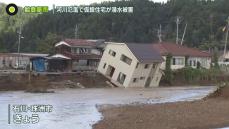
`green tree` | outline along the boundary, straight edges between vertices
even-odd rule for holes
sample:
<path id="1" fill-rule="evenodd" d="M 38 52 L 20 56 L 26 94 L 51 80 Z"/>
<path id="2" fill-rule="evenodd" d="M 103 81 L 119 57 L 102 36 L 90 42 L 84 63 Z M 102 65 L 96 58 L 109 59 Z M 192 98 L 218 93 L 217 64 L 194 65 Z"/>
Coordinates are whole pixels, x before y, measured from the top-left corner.
<path id="1" fill-rule="evenodd" d="M 41 53 L 46 53 L 53 54 L 54 52 L 54 44 L 58 42 L 59 40 L 60 42 L 60 36 L 59 38 L 56 34 L 50 33 L 48 33 L 45 39 L 40 41 L 40 42 L 37 48 L 37 51 Z"/>
<path id="2" fill-rule="evenodd" d="M 188 63 L 189 56 L 187 54 L 185 57 L 185 67 L 188 67 L 189 66 Z"/>
<path id="3" fill-rule="evenodd" d="M 216 51 L 215 51 L 213 55 L 213 68 L 218 69 L 219 69 L 218 59 L 218 55 Z"/>
<path id="4" fill-rule="evenodd" d="M 165 81 L 170 85 L 172 85 L 173 74 L 171 69 L 171 65 L 172 55 L 170 54 L 169 53 L 166 57 L 166 61 L 165 74 Z"/>
<path id="5" fill-rule="evenodd" d="M 176 25 L 174 21 L 176 16 L 180 16 L 182 20 L 180 27 L 179 33 L 182 34 L 186 23 L 188 23 L 188 25 L 184 41 L 184 44 L 191 47 L 195 47 L 207 50 L 212 50 L 215 46 L 222 50 L 224 44 L 223 44 L 222 40 L 224 36 L 222 29 L 226 24 L 225 20 L 228 16 L 229 12 L 229 1 L 227 0 L 170 0 L 166 3 L 157 3 L 147 0 L 131 0 L 125 1 L 104 2 L 100 4 L 93 4 L 90 6 L 109 7 L 133 7 L 133 13 L 64 13 L 56 15 L 53 15 L 52 11 L 46 13 L 33 16 L 34 15 L 27 14 L 20 12 L 17 16 L 10 17 L 6 15 L 4 10 L 0 6 L 0 18 L 7 19 L 7 23 L 0 20 L 0 35 L 3 33 L 10 35 L 14 32 L 15 34 L 21 22 L 24 22 L 23 31 L 23 37 L 24 35 L 22 51 L 30 52 L 34 52 L 42 41 L 44 41 L 47 37 L 48 33 L 56 34 L 65 38 L 73 38 L 75 25 L 79 24 L 79 37 L 87 39 L 102 39 L 123 42 L 134 42 L 138 43 L 145 42 L 153 42 L 158 41 L 157 30 L 160 24 L 162 25 L 162 39 L 165 41 L 170 41 L 175 42 L 176 34 Z M 7 46 L 9 38 L 4 36 L 0 36 L 0 43 L 1 50 L 15 51 Z M 16 46 L 18 40 L 13 38 L 14 40 L 11 46 Z"/>

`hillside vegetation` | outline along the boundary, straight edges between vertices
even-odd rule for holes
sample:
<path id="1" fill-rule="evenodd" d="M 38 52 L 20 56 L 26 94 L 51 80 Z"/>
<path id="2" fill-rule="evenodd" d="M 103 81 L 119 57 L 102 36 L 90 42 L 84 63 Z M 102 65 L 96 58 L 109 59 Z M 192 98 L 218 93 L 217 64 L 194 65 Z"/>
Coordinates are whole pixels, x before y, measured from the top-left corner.
<path id="1" fill-rule="evenodd" d="M 13 16 L 9 16 L 6 12 L 5 10 L 6 4 L 0 3 L 0 51 L 2 52 L 15 51 L 15 50 L 17 46 L 17 38 L 18 40 L 17 31 L 19 30 L 20 26 L 25 24 L 30 21 L 34 18 L 37 16 L 34 14 L 26 14 L 22 13 L 22 8 L 19 7 L 19 10 L 17 15 Z"/>
<path id="2" fill-rule="evenodd" d="M 93 4 L 92 6 L 134 6 L 134 13 L 128 14 L 124 13 L 118 14 L 114 14 L 110 13 L 106 14 L 99 13 L 87 14 L 73 14 L 69 13 L 59 14 L 52 14 L 52 12 L 39 15 L 35 18 L 30 19 L 28 23 L 26 21 L 23 28 L 23 36 L 26 38 L 22 40 L 22 50 L 25 52 L 52 52 L 53 43 L 64 38 L 74 38 L 75 25 L 78 24 L 79 28 L 78 32 L 79 34 L 79 38 L 94 39 L 105 39 L 108 41 L 115 41 L 136 42 L 140 43 L 145 42 L 153 42 L 158 41 L 157 30 L 161 23 L 162 29 L 162 37 L 163 41 L 171 41 L 175 42 L 176 34 L 176 25 L 175 21 L 177 16 L 181 16 L 181 22 L 179 28 L 179 38 L 181 38 L 186 23 L 188 24 L 184 44 L 188 46 L 197 47 L 208 50 L 216 47 L 222 49 L 224 44 L 223 42 L 225 34 L 222 30 L 226 24 L 226 20 L 229 15 L 229 0 L 171 0 L 166 3 L 156 3 L 146 0 L 131 0 L 127 1 L 106 2 L 99 4 Z M 18 26 L 18 19 L 26 19 L 19 16 L 11 17 L 10 19 L 15 26 L 12 29 L 9 24 L 4 26 L 8 28 L 8 32 L 4 32 L 0 37 L 0 50 L 5 51 L 15 51 L 16 48 L 17 38 L 15 30 Z M 17 19 L 16 22 L 12 19 Z"/>

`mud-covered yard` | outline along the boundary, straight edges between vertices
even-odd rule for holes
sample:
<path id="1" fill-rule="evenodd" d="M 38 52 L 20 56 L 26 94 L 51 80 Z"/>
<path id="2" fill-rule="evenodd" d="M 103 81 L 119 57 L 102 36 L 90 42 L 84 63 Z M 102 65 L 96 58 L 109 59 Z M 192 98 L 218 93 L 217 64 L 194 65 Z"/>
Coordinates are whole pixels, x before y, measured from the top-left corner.
<path id="1" fill-rule="evenodd" d="M 23 90 L 28 91 L 26 90 L 33 91 L 41 91 L 49 89 L 66 88 L 79 88 L 83 87 L 88 88 L 102 88 L 111 87 L 105 82 L 108 81 L 105 77 L 98 73 L 92 72 L 82 72 L 82 73 L 62 74 L 49 74 L 45 75 L 39 74 L 31 74 L 31 76 L 28 75 L 30 74 L 13 74 L 1 75 L 0 78 L 0 91 L 12 91 Z M 81 85 L 81 87 L 75 85 L 77 84 L 77 83 Z"/>
<path id="2" fill-rule="evenodd" d="M 229 127 L 229 86 L 221 90 L 216 94 L 206 99 L 197 101 L 189 102 L 182 102 L 172 103 L 158 104 L 148 105 L 126 106 L 103 108 L 100 109 L 104 117 L 104 119 L 95 125 L 94 124 L 94 129 L 154 129 L 201 129 L 218 128 Z"/>

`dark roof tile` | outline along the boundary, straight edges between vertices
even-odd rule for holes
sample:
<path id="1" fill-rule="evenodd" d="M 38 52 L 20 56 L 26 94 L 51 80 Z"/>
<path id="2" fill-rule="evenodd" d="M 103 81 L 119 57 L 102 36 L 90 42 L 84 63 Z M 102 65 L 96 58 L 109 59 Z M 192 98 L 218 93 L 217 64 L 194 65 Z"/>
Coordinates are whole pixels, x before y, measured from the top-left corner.
<path id="1" fill-rule="evenodd" d="M 64 41 L 70 45 L 71 46 L 96 46 L 96 41 L 94 41 L 83 39 L 65 39 Z"/>
<path id="2" fill-rule="evenodd" d="M 126 43 L 126 44 L 128 47 L 136 57 L 139 61 L 139 62 L 144 63 L 160 62 L 164 61 L 163 60 L 163 58 L 161 57 L 159 52 L 153 48 L 152 44 L 140 43 Z"/>
<path id="3" fill-rule="evenodd" d="M 189 48 L 185 46 L 180 45 L 173 43 L 161 42 L 163 43 L 157 43 L 153 44 L 153 47 L 159 51 L 162 56 L 164 56 L 168 54 L 172 54 L 174 56 L 184 56 L 201 57 L 211 57 L 211 54 L 207 52 L 199 50 L 195 48 Z"/>

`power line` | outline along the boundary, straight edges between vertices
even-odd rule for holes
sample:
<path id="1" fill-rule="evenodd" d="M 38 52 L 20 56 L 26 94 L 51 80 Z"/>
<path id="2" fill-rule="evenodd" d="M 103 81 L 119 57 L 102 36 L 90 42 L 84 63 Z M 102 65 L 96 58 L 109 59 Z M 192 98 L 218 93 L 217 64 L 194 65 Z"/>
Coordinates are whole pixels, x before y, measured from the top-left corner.
<path id="1" fill-rule="evenodd" d="M 22 31 L 22 25 L 21 23 L 18 33 L 18 59 L 17 66 L 19 69 L 20 56 L 20 47 L 21 41 L 22 35 L 21 37 Z"/>

